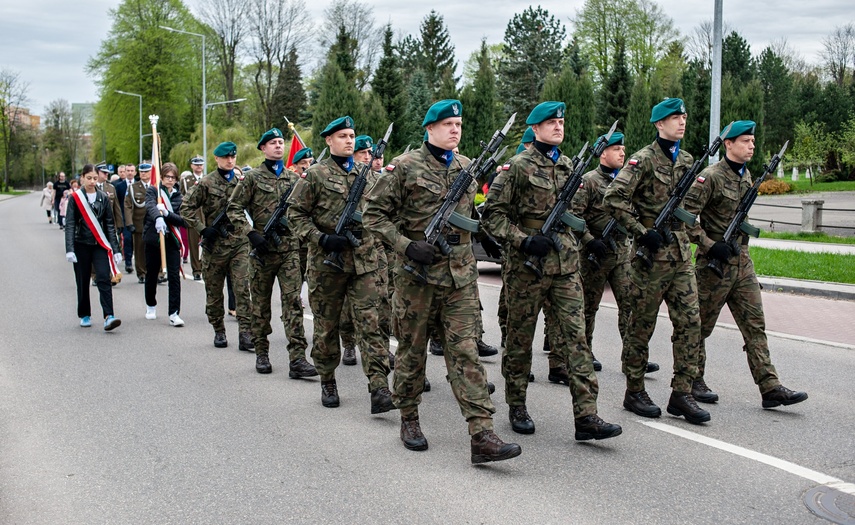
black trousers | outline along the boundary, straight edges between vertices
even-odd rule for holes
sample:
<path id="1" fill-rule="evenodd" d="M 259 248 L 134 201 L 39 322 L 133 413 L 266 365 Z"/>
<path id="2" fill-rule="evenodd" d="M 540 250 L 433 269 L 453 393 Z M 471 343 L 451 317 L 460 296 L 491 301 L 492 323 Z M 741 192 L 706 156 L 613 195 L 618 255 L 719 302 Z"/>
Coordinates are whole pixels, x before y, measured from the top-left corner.
<path id="1" fill-rule="evenodd" d="M 125 228 L 122 229 L 122 247 L 123 255 L 126 267 L 131 265 L 132 260 L 133 256 L 133 235 L 126 226 Z"/>
<path id="2" fill-rule="evenodd" d="M 166 264 L 168 284 L 168 311 L 169 315 L 180 312 L 181 278 L 180 274 L 181 256 L 180 249 L 169 234 L 164 237 L 166 248 Z M 157 306 L 156 297 L 158 274 L 155 270 L 145 273 L 145 298 L 147 306 Z M 146 268 L 153 269 L 159 268 L 161 263 L 160 248 L 159 244 L 153 244 L 145 243 L 145 256 Z"/>
<path id="3" fill-rule="evenodd" d="M 91 316 L 90 291 L 90 277 L 93 270 L 96 284 L 98 289 L 104 318 L 114 314 L 113 307 L 110 265 L 108 258 L 108 252 L 98 245 L 90 245 L 75 242 L 74 247 L 74 252 L 77 258 L 74 268 L 77 288 L 77 312 L 79 317 Z"/>

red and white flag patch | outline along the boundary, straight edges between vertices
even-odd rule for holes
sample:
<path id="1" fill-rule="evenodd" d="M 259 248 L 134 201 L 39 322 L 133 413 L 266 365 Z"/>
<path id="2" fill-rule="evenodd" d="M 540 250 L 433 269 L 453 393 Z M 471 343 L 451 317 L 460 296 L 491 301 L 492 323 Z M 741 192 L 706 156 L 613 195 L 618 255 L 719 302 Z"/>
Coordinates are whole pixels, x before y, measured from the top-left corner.
<path id="1" fill-rule="evenodd" d="M 638 159 L 632 158 L 631 158 L 628 163 L 628 165 L 632 166 L 636 166 L 638 163 Z"/>
<path id="2" fill-rule="evenodd" d="M 704 183 L 706 179 L 702 176 L 698 176 L 696 181 L 702 184 Z"/>
<path id="3" fill-rule="evenodd" d="M 584 187 L 584 183 L 582 182 L 580 182 L 579 187 L 579 189 L 583 189 Z"/>
<path id="4" fill-rule="evenodd" d="M 386 166 L 386 170 L 392 172 L 390 171 L 394 171 L 395 167 L 397 166 L 390 164 Z"/>
<path id="5" fill-rule="evenodd" d="M 502 171 L 507 171 L 510 169 L 511 165 L 510 163 L 507 163 L 502 166 Z"/>

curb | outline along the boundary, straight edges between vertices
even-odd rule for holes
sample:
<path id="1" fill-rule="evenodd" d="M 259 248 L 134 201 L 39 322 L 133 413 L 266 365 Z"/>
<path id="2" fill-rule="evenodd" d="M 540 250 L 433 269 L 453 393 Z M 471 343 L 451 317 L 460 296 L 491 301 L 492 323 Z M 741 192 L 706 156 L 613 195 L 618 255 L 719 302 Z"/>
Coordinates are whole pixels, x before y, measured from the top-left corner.
<path id="1" fill-rule="evenodd" d="M 758 276 L 763 292 L 788 293 L 818 297 L 838 300 L 855 301 L 855 285 L 804 280 L 774 278 Z"/>

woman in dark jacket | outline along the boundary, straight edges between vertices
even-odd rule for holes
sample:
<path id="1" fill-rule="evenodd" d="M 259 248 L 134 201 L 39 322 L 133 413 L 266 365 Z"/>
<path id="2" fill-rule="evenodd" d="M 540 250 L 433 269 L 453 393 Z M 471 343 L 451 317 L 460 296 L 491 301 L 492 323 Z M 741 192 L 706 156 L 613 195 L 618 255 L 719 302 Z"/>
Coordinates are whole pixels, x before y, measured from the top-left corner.
<path id="1" fill-rule="evenodd" d="M 91 327 L 91 311 L 89 286 L 91 271 L 94 269 L 96 283 L 105 320 L 103 329 L 111 331 L 122 323 L 114 314 L 112 297 L 111 276 L 116 273 L 122 257 L 119 250 L 112 212 L 112 204 L 107 194 L 97 188 L 98 177 L 93 164 L 86 164 L 83 169 L 81 177 L 82 188 L 74 192 L 67 205 L 65 233 L 66 259 L 74 265 L 77 289 L 78 315 L 81 327 Z"/>
<path id="2" fill-rule="evenodd" d="M 161 233 L 164 242 L 168 283 L 168 309 L 170 326 L 184 326 L 184 321 L 179 317 L 180 303 L 180 272 L 181 258 L 183 250 L 179 227 L 185 226 L 185 222 L 178 213 L 182 200 L 182 196 L 177 187 L 178 169 L 174 163 L 165 163 L 162 167 L 160 190 L 163 200 L 160 204 L 158 200 L 158 189 L 150 185 L 146 193 L 146 215 L 144 220 L 143 239 L 145 246 L 146 267 L 151 269 L 161 267 Z M 148 271 L 145 278 L 145 298 L 147 306 L 146 319 L 156 319 L 156 293 L 158 276 L 156 272 Z"/>

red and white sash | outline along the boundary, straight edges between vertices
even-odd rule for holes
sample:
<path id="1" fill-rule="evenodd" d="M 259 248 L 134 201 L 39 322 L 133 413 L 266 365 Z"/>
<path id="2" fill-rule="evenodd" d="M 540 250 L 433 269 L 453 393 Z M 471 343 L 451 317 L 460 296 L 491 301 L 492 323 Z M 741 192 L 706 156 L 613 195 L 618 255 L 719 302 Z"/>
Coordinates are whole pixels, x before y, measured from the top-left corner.
<path id="1" fill-rule="evenodd" d="M 95 239 L 100 246 L 108 252 L 108 260 L 112 277 L 119 273 L 114 260 L 112 247 L 97 218 L 82 188 L 81 188 L 72 193 L 77 206 L 80 211 L 84 221 L 92 232 Z"/>
<path id="2" fill-rule="evenodd" d="M 180 231 L 177 227 L 172 225 L 168 225 L 168 229 L 172 234 L 178 245 L 180 249 L 180 253 L 184 253 L 185 249 Z M 169 197 L 161 187 L 160 192 L 162 201 L 164 205 L 170 213 L 175 213 L 172 206 L 171 201 Z"/>

